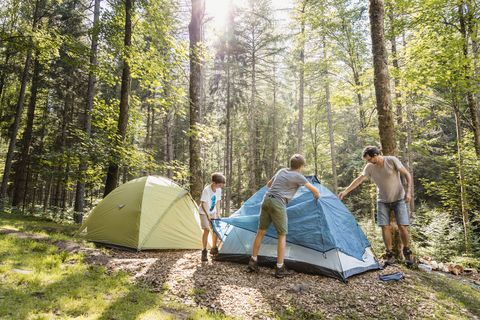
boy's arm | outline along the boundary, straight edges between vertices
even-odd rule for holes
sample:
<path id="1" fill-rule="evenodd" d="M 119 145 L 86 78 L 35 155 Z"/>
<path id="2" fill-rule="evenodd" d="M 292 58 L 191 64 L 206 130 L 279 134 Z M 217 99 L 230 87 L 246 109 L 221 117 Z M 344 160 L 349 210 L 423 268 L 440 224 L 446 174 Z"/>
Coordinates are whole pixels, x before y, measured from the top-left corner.
<path id="1" fill-rule="evenodd" d="M 412 181 L 412 177 L 409 171 L 404 167 L 400 169 L 399 172 L 406 177 L 407 183 L 407 189 L 405 197 L 405 200 L 407 203 L 411 201 L 412 195 L 412 186 L 413 182 Z"/>
<path id="2" fill-rule="evenodd" d="M 267 183 L 266 187 L 267 185 L 267 189 L 268 187 L 270 189 L 273 183 L 275 177 L 272 177 Z"/>
<path id="3" fill-rule="evenodd" d="M 339 194 L 340 201 L 341 199 L 342 201 L 344 197 L 349 193 L 358 187 L 361 183 L 365 181 L 367 177 L 363 175 L 361 175 L 352 181 L 352 182 L 344 191 Z"/>
<path id="4" fill-rule="evenodd" d="M 317 199 L 320 197 L 320 194 L 318 190 L 310 183 L 306 183 L 304 186 L 313 193 L 314 198 Z"/>

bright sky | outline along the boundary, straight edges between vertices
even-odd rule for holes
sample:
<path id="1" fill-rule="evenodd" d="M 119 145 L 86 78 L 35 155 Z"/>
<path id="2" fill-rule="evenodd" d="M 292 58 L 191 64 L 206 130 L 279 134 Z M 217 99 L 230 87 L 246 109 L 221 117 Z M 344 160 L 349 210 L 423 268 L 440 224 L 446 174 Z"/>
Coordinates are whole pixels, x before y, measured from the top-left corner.
<path id="1" fill-rule="evenodd" d="M 216 30 L 220 30 L 224 27 L 227 17 L 230 5 L 233 3 L 242 4 L 243 0 L 205 0 L 206 12 L 207 17 L 212 17 L 214 26 Z M 272 7 L 276 12 L 275 14 L 278 19 L 288 19 L 289 11 L 284 9 L 294 8 L 293 0 L 272 0 Z"/>

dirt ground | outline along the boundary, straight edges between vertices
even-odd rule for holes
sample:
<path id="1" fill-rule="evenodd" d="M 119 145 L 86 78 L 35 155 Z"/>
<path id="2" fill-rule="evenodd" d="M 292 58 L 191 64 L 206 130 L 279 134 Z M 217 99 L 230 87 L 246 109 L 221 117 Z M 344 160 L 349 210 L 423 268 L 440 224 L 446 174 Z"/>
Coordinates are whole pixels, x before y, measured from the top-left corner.
<path id="1" fill-rule="evenodd" d="M 165 300 L 183 304 L 188 306 L 205 308 L 210 311 L 237 318 L 254 319 L 267 319 L 282 317 L 294 319 L 303 318 L 328 318 L 369 319 L 374 318 L 421 319 L 444 315 L 446 310 L 456 309 L 454 313 L 468 319 L 479 319 L 478 308 L 460 308 L 447 299 L 438 299 L 437 293 L 451 295 L 443 286 L 446 276 L 430 274 L 418 271 L 412 271 L 400 266 L 391 266 L 384 270 L 369 272 L 350 278 L 348 283 L 318 275 L 296 274 L 286 279 L 275 279 L 273 269 L 261 268 L 258 274 L 247 273 L 245 265 L 215 261 L 201 262 L 200 251 L 145 251 L 141 252 L 102 248 L 98 249 L 86 248 L 75 242 L 69 241 L 58 241 L 53 243 L 62 251 L 83 253 L 88 263 L 104 266 L 109 271 L 124 271 L 130 274 L 133 280 L 146 284 L 155 291 L 164 296 Z M 379 280 L 379 274 L 401 271 L 405 274 L 405 279 L 398 282 L 383 282 Z M 455 289 L 455 296 L 468 301 L 469 297 L 459 289 Z M 28 234 L 18 232 L 20 236 L 25 238 Z M 2 233 L 13 233 L 4 229 Z"/>

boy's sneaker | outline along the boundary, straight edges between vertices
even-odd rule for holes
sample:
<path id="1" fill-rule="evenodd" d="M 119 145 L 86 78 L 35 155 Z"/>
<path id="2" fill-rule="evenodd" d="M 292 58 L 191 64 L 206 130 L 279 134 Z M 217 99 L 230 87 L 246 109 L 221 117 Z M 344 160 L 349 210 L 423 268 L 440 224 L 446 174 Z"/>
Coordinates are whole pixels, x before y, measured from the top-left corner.
<path id="1" fill-rule="evenodd" d="M 386 251 L 384 258 L 385 258 L 384 263 L 387 267 L 387 265 L 391 265 L 395 263 L 395 259 L 393 251 Z"/>
<path id="2" fill-rule="evenodd" d="M 275 268 L 275 277 L 278 278 L 282 278 L 286 276 L 289 276 L 294 274 L 294 271 L 290 270 L 286 268 L 285 263 L 283 266 L 279 268 L 277 265 Z"/>
<path id="3" fill-rule="evenodd" d="M 403 247 L 403 253 L 405 260 L 405 264 L 408 266 L 412 266 L 414 263 L 412 255 L 412 250 L 411 252 L 410 248 L 405 247 L 404 249 Z"/>
<path id="4" fill-rule="evenodd" d="M 202 256 L 201 260 L 204 261 L 208 261 L 208 253 L 207 249 L 203 249 L 205 250 L 202 250 Z"/>
<path id="5" fill-rule="evenodd" d="M 251 256 L 248 264 L 248 268 L 247 271 L 250 272 L 258 272 L 259 270 L 258 266 L 258 262 L 256 261 L 255 261 Z"/>
<path id="6" fill-rule="evenodd" d="M 213 255 L 217 255 L 219 253 L 218 248 L 219 247 L 214 247 L 210 249 L 210 254 Z"/>

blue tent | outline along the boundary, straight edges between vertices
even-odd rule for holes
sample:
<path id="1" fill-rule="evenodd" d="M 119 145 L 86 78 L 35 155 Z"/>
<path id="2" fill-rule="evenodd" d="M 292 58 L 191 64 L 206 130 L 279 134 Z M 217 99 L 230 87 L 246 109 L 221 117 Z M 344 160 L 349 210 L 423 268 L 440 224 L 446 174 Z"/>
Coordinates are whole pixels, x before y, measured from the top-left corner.
<path id="1" fill-rule="evenodd" d="M 310 176 L 306 178 L 320 191 L 321 196 L 320 200 L 315 200 L 309 190 L 302 186 L 287 206 L 288 224 L 289 232 L 287 236 L 286 263 L 290 268 L 302 272 L 322 274 L 338 278 L 344 281 L 350 276 L 380 267 L 371 250 L 369 242 L 353 216 L 336 195 L 322 185 L 316 177 Z M 242 207 L 230 217 L 214 220 L 214 230 L 222 240 L 217 260 L 232 261 L 246 263 L 250 257 L 254 238 L 257 230 L 261 203 L 268 188 L 264 187 L 244 203 Z M 272 224 L 263 242 L 258 261 L 263 264 L 274 264 L 276 257 L 276 244 L 277 234 Z"/>

